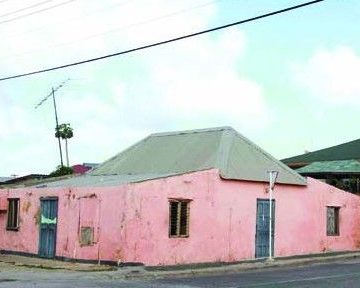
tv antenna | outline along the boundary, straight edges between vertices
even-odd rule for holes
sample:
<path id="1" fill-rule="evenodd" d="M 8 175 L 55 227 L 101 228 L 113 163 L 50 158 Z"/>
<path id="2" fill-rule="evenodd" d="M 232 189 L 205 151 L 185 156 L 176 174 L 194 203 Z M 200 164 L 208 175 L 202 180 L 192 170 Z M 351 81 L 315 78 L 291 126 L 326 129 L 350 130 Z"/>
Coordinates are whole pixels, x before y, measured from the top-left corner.
<path id="1" fill-rule="evenodd" d="M 51 97 L 52 97 L 53 101 L 54 113 L 55 117 L 55 121 L 56 125 L 55 130 L 57 132 L 59 128 L 59 126 L 57 110 L 55 94 L 56 90 L 57 91 L 65 85 L 70 79 L 71 78 L 68 78 L 56 87 L 52 87 L 51 92 L 38 103 L 35 107 L 36 110 L 39 107 L 46 101 Z M 58 137 L 58 142 L 60 157 L 61 167 L 63 167 L 63 161 L 62 150 L 61 146 L 60 137 Z"/>

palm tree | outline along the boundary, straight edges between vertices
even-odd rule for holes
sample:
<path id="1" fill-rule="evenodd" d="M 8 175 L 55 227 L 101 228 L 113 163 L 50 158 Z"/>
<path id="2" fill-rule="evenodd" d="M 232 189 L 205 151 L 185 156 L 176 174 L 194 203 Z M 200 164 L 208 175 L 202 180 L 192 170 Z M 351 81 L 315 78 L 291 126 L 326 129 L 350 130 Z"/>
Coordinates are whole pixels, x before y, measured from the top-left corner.
<path id="1" fill-rule="evenodd" d="M 68 147 L 68 142 L 67 140 L 73 137 L 73 129 L 71 128 L 69 123 L 63 123 L 65 124 L 60 124 L 56 130 L 55 137 L 58 138 L 63 138 L 61 139 L 65 140 L 66 157 L 67 163 L 67 167 L 69 167 Z"/>

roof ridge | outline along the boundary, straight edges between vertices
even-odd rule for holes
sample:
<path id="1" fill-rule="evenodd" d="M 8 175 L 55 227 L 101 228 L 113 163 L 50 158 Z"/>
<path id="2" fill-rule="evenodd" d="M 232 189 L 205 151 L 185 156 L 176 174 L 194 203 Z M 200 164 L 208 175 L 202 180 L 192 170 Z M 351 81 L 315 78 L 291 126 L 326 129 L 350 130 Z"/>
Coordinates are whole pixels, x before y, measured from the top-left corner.
<path id="1" fill-rule="evenodd" d="M 219 143 L 219 145 L 217 153 L 216 165 L 217 167 L 220 171 L 221 174 L 223 170 L 226 174 L 227 172 L 227 166 L 226 164 L 228 163 L 229 159 L 230 150 L 233 144 L 234 134 L 235 129 L 230 130 L 226 130 L 233 133 L 229 134 L 231 133 L 225 133 L 225 129 L 222 133 Z"/>
<path id="2" fill-rule="evenodd" d="M 217 127 L 213 127 L 200 129 L 178 130 L 180 131 L 163 132 L 153 133 L 148 136 L 151 137 L 157 137 L 168 136 L 186 134 L 200 133 L 207 132 L 213 132 L 226 130 L 230 130 L 235 131 L 235 129 L 230 126 L 221 126 Z"/>

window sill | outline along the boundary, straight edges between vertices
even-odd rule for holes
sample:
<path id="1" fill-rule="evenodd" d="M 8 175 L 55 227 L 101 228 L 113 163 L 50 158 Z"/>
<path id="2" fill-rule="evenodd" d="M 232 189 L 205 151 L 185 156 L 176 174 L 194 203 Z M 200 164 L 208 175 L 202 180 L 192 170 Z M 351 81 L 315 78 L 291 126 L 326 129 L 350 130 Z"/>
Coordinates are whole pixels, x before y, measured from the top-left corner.
<path id="1" fill-rule="evenodd" d="M 19 231 L 19 227 L 14 227 L 16 228 L 11 227 L 7 227 L 6 230 L 9 231 Z"/>
<path id="2" fill-rule="evenodd" d="M 179 236 L 171 235 L 173 236 L 169 236 L 169 238 L 189 238 L 189 235 Z"/>

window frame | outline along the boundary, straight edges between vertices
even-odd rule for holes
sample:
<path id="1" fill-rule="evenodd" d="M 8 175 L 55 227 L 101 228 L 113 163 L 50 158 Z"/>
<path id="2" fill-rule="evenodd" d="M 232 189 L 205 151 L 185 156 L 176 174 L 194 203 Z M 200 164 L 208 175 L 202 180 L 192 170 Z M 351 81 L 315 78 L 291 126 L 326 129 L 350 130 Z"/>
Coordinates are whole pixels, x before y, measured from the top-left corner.
<path id="1" fill-rule="evenodd" d="M 168 234 L 169 238 L 187 238 L 191 235 L 189 235 L 190 219 L 190 202 L 193 200 L 187 199 L 169 199 L 169 226 Z M 173 228 L 174 221 L 173 217 L 172 204 L 173 206 L 175 202 L 177 205 L 175 229 L 176 231 L 177 232 L 173 233 L 174 227 Z M 184 208 L 182 208 L 185 203 L 185 211 Z M 185 229 L 185 232 L 181 230 Z M 185 220 L 184 218 L 185 215 Z"/>
<path id="2" fill-rule="evenodd" d="M 329 236 L 340 236 L 340 207 L 338 206 L 326 206 L 326 235 Z M 330 227 L 329 218 L 329 209 L 333 209 L 334 211 L 334 215 L 333 219 L 334 223 L 333 222 L 334 230 L 335 231 L 329 231 L 329 225 Z"/>
<path id="3" fill-rule="evenodd" d="M 11 231 L 17 231 L 19 230 L 20 222 L 20 198 L 8 198 L 7 220 L 6 229 L 6 230 Z M 11 204 L 11 203 L 15 203 L 16 204 Z"/>

